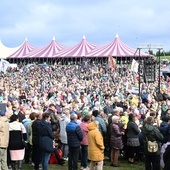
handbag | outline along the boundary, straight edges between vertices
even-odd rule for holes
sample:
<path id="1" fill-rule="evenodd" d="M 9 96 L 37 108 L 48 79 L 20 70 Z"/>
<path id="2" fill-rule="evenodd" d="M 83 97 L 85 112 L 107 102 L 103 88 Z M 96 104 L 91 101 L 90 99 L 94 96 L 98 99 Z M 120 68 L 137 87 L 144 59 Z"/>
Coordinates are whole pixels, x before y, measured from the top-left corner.
<path id="1" fill-rule="evenodd" d="M 50 137 L 46 136 L 41 136 L 40 139 L 40 149 L 45 152 L 52 153 L 54 150 L 54 143 L 52 139 Z"/>
<path id="2" fill-rule="evenodd" d="M 152 142 L 151 140 L 150 142 L 146 136 L 147 145 L 147 149 L 149 153 L 156 153 L 158 150 L 158 143 L 155 141 Z"/>

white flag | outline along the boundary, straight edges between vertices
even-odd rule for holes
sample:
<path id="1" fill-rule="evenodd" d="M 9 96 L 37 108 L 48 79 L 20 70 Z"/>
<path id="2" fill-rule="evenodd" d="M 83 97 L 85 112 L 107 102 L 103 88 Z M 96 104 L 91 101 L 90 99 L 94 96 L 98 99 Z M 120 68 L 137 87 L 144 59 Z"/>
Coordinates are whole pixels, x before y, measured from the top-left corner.
<path id="1" fill-rule="evenodd" d="M 138 73 L 136 72 L 138 72 L 138 68 L 139 64 L 136 60 L 133 59 L 131 67 L 131 71 L 134 72 Z"/>
<path id="2" fill-rule="evenodd" d="M 5 73 L 8 67 L 10 67 L 10 63 L 7 61 L 3 59 L 1 59 L 0 64 L 0 71 Z"/>

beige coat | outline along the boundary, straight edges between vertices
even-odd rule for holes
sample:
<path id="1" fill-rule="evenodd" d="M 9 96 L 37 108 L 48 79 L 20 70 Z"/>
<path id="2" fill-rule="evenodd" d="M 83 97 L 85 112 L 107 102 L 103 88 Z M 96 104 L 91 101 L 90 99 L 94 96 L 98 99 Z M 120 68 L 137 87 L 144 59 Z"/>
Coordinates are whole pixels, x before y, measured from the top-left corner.
<path id="1" fill-rule="evenodd" d="M 7 148 L 8 147 L 9 139 L 9 126 L 8 119 L 6 117 L 2 116 L 0 116 L 0 148 Z"/>

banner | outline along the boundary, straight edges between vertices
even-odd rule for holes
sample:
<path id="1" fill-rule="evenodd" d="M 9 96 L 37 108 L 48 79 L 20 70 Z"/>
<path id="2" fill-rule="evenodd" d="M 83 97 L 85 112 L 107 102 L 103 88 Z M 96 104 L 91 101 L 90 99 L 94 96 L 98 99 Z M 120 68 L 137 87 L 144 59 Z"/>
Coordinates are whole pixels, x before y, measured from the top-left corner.
<path id="1" fill-rule="evenodd" d="M 0 72 L 4 72 L 4 74 L 9 66 L 10 68 L 10 63 L 7 61 L 3 59 L 1 59 L 0 64 Z"/>
<path id="2" fill-rule="evenodd" d="M 138 68 L 139 64 L 136 60 L 133 59 L 131 67 L 131 71 L 134 72 L 138 73 L 136 72 L 138 72 Z"/>

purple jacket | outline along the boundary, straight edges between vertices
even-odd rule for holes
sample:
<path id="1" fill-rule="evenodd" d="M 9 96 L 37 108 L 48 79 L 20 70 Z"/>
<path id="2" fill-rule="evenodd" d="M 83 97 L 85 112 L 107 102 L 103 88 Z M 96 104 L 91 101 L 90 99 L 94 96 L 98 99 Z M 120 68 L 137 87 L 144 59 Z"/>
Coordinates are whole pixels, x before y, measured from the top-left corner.
<path id="1" fill-rule="evenodd" d="M 122 149 L 123 148 L 122 135 L 122 134 L 118 125 L 119 124 L 113 123 L 110 125 L 110 131 L 111 135 L 110 140 L 110 146 L 116 149 Z"/>

